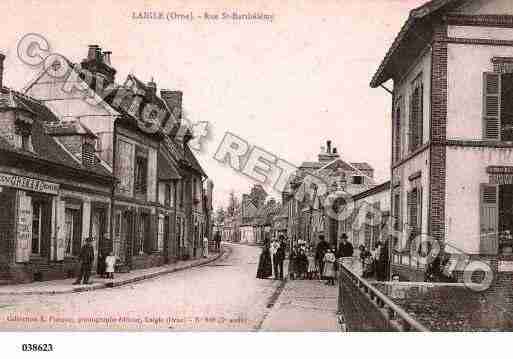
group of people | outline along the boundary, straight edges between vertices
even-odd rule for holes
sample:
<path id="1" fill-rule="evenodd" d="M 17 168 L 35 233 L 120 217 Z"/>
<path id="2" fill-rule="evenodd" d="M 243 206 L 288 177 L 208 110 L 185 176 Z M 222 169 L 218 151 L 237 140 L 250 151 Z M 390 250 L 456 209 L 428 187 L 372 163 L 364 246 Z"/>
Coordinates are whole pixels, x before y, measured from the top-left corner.
<path id="1" fill-rule="evenodd" d="M 389 254 L 387 241 L 383 243 L 379 240 L 375 245 L 373 249 L 370 251 L 363 245 L 359 246 L 359 250 L 360 252 L 359 256 L 362 264 L 362 275 L 364 278 L 375 277 L 378 281 L 383 281 L 387 280 L 388 275 L 389 271 Z"/>
<path id="2" fill-rule="evenodd" d="M 349 242 L 346 234 L 342 234 L 340 244 L 337 250 L 336 245 L 330 245 L 325 239 L 324 235 L 319 235 L 319 244 L 315 247 L 308 247 L 305 241 L 301 239 L 297 241 L 296 246 L 290 249 L 289 260 L 289 279 L 315 279 L 326 280 L 326 285 L 334 285 L 338 264 L 340 258 L 353 256 L 353 245 Z M 272 276 L 276 279 L 283 279 L 283 263 L 286 256 L 286 238 L 282 235 L 279 239 L 264 243 L 263 249 L 260 255 L 257 272 L 257 278 L 262 279 L 266 279 Z"/>
<path id="3" fill-rule="evenodd" d="M 82 283 L 85 284 L 91 284 L 90 279 L 91 272 L 95 257 L 93 245 L 92 247 L 93 237 L 87 238 L 85 243 L 82 247 L 79 255 L 79 259 L 81 263 L 80 274 L 73 284 L 78 285 Z M 99 256 L 98 261 L 98 274 L 103 278 L 114 279 L 115 266 L 117 259 L 113 252 L 109 252 L 108 254 Z"/>
<path id="4" fill-rule="evenodd" d="M 278 240 L 274 239 L 269 243 L 269 241 L 265 241 L 259 260 L 257 272 L 257 278 L 262 279 L 266 279 L 272 276 L 279 281 L 284 279 L 283 267 L 283 263 L 285 259 L 286 243 L 285 238 L 282 234 Z"/>

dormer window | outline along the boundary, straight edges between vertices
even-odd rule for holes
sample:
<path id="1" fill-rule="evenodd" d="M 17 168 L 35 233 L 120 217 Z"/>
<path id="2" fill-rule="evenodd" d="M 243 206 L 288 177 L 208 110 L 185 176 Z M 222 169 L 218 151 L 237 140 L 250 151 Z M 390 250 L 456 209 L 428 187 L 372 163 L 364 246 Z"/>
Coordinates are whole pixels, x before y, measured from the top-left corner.
<path id="1" fill-rule="evenodd" d="M 363 176 L 353 176 L 353 184 L 355 184 L 359 185 L 363 184 Z"/>
<path id="2" fill-rule="evenodd" d="M 15 131 L 16 147 L 22 149 L 26 151 L 33 151 L 32 143 L 31 139 L 32 131 L 32 119 L 26 117 L 22 115 L 16 119 L 15 126 Z"/>

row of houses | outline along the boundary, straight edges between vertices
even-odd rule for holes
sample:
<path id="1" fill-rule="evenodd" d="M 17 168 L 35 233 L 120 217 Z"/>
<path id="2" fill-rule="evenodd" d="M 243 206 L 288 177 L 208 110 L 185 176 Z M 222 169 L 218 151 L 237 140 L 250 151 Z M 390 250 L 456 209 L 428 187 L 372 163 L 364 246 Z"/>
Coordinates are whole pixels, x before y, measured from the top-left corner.
<path id="1" fill-rule="evenodd" d="M 89 236 L 94 239 L 95 259 L 93 270 L 97 268 L 99 256 L 112 251 L 119 259 L 118 271 L 156 266 L 182 259 L 198 257 L 201 253 L 203 236 L 211 237 L 212 185 L 188 145 L 193 133 L 182 122 L 182 92 L 161 90 L 159 97 L 155 81 L 144 83 L 131 73 L 120 85 L 115 80 L 116 69 L 111 65 L 111 53 L 91 44 L 79 66 L 64 58 L 43 71 L 20 92 L 3 86 L 4 55 L 0 57 L 0 283 L 16 283 L 63 278 L 75 275 L 81 246 Z M 147 119 L 158 119 L 162 126 L 152 130 L 147 130 Z M 69 68 L 65 76 L 54 74 L 61 67 Z"/>
<path id="2" fill-rule="evenodd" d="M 392 132 L 390 181 L 376 185 L 370 176 L 352 192 L 345 184 L 351 172 L 339 177 L 342 182 L 330 191 L 348 193 L 352 207 L 351 215 L 334 220 L 326 213 L 331 207 L 320 210 L 322 199 L 312 190 L 305 190 L 304 174 L 299 174 L 284 193 L 283 204 L 289 208 L 287 232 L 291 238 L 313 239 L 321 232 L 334 244 L 339 233 L 346 233 L 355 246 L 363 244 L 370 248 L 379 240 L 390 241 L 392 270 L 406 280 L 424 280 L 427 267 L 412 258 L 410 246 L 414 237 L 432 238 L 439 244 L 443 255 L 451 258 L 458 280 L 470 261 L 477 260 L 489 266 L 495 274 L 496 284 L 510 288 L 513 269 L 513 137 L 512 115 L 513 99 L 510 91 L 513 87 L 513 3 L 509 0 L 432 0 L 413 10 L 398 34 L 370 82 L 372 88 L 382 87 L 390 95 Z M 309 173 L 318 174 L 323 162 L 319 155 L 319 162 L 301 166 Z M 328 166 L 333 169 L 343 165 L 341 160 Z"/>

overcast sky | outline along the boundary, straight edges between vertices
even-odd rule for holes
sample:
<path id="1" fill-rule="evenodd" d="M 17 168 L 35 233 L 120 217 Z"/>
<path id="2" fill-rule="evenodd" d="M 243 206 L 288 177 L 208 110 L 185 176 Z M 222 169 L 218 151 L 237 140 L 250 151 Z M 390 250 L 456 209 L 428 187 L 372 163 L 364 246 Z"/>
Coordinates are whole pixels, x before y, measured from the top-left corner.
<path id="1" fill-rule="evenodd" d="M 215 161 L 213 156 L 225 132 L 229 131 L 291 163 L 298 164 L 305 160 L 315 160 L 321 145 L 330 138 L 345 160 L 356 162 L 368 162 L 375 168 L 377 181 L 388 180 L 390 160 L 390 95 L 382 89 L 372 89 L 367 85 L 411 9 L 422 4 L 423 0 L 315 0 L 301 2 L 287 1 L 194 1 L 194 6 L 187 1 L 112 1 L 107 5 L 98 0 L 39 1 L 1 0 L 0 9 L 2 14 L 0 50 L 6 54 L 5 84 L 21 89 L 36 72 L 16 58 L 16 45 L 23 35 L 32 32 L 40 34 L 47 38 L 54 52 L 62 53 L 73 61 L 80 61 L 87 54 L 87 45 L 96 44 L 112 52 L 112 64 L 118 71 L 116 78 L 121 83 L 130 71 L 146 82 L 153 76 L 159 88 L 178 89 L 184 91 L 184 107 L 192 121 L 209 121 L 212 134 L 198 158 L 215 185 L 215 204 L 225 204 L 231 188 L 239 192 L 248 191 L 254 182 Z M 224 21 L 208 22 L 199 18 L 206 11 L 210 13 L 234 12 L 261 12 L 274 15 L 273 22 Z M 188 14 L 191 10 L 197 19 L 193 21 L 134 20 L 131 13 L 150 10 Z"/>

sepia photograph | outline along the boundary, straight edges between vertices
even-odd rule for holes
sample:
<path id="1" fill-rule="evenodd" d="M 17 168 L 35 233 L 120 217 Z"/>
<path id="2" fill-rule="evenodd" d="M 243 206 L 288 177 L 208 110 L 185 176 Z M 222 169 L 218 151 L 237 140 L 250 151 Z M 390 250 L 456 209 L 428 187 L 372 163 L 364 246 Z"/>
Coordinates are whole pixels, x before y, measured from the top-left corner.
<path id="1" fill-rule="evenodd" d="M 509 332 L 513 330 L 513 0 L 387 0 L 258 1 L 234 0 L 195 1 L 3 0 L 0 45 L 0 335 L 11 333 L 183 333 L 287 333 L 336 334 L 331 340 L 344 340 L 356 332 Z M 25 340 L 17 352 L 54 352 L 57 342 Z"/>

